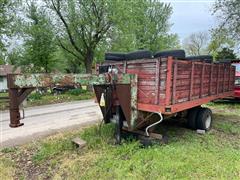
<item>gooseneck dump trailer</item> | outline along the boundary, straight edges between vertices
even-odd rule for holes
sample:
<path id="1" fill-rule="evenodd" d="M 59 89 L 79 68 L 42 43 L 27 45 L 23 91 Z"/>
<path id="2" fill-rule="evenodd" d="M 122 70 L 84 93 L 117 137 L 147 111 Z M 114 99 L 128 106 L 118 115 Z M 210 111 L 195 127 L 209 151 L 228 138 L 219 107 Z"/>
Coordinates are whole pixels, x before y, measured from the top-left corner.
<path id="1" fill-rule="evenodd" d="M 75 85 L 92 84 L 106 124 L 114 120 L 116 123 L 116 139 L 119 144 L 122 132 L 124 131 L 137 133 L 146 136 L 155 136 L 155 134 L 148 132 L 150 128 L 159 123 L 165 118 L 172 116 L 185 115 L 188 119 L 188 124 L 190 128 L 207 130 L 210 128 L 212 118 L 210 109 L 205 108 L 201 108 L 200 105 L 216 99 L 232 96 L 234 92 L 235 68 L 229 64 L 222 64 L 180 60 L 176 60 L 171 57 L 166 58 L 159 58 L 138 60 L 114 62 L 107 62 L 97 66 L 97 73 L 93 75 L 67 74 L 42 74 L 8 75 L 8 82 L 10 102 L 10 127 L 17 127 L 21 125 L 20 120 L 19 106 L 22 102 L 33 89 L 37 87 L 50 87 L 56 85 Z M 158 120 L 151 120 L 151 116 L 157 114 Z"/>

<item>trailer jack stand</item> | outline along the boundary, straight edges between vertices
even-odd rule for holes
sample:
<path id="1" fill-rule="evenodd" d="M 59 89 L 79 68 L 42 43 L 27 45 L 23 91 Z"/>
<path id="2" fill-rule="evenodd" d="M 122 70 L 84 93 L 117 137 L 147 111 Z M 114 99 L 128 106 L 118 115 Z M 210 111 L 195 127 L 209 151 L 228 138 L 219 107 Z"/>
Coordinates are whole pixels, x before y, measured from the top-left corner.
<path id="1" fill-rule="evenodd" d="M 12 120 L 9 125 L 10 127 L 14 128 L 19 127 L 24 125 L 24 123 L 20 123 L 20 118 L 21 120 L 20 115 L 19 109 L 10 109 L 10 117 Z"/>

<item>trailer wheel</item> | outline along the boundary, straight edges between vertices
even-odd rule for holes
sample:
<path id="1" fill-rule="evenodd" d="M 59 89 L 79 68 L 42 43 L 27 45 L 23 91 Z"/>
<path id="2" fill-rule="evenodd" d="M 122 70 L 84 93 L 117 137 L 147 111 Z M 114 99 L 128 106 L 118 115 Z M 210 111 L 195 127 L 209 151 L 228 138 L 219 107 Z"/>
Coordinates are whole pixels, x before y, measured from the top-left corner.
<path id="1" fill-rule="evenodd" d="M 200 109 L 200 107 L 193 107 L 195 108 L 191 108 L 188 113 L 187 118 L 187 124 L 188 128 L 193 129 L 191 130 L 195 130 L 197 129 L 197 125 L 196 121 L 198 114 L 198 113 Z"/>
<path id="2" fill-rule="evenodd" d="M 197 128 L 202 130 L 206 130 L 206 131 L 210 130 L 212 121 L 212 111 L 208 108 L 201 108 L 198 113 L 197 120 L 196 119 L 197 124 Z"/>

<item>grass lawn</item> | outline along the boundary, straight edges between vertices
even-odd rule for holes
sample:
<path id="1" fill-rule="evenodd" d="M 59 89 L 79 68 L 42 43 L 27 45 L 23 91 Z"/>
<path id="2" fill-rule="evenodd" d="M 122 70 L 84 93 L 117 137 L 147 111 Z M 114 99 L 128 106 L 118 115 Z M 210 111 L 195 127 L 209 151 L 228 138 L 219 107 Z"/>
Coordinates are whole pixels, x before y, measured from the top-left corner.
<path id="1" fill-rule="evenodd" d="M 18 177 L 20 179 L 120 179 L 217 179 L 240 179 L 240 104 L 230 104 L 212 103 L 207 105 L 214 111 L 214 118 L 213 127 L 211 131 L 204 135 L 197 134 L 193 131 L 186 129 L 184 123 L 176 120 L 166 120 L 159 128 L 160 132 L 164 130 L 167 134 L 169 138 L 169 143 L 164 145 L 156 145 L 146 148 L 141 147 L 139 143 L 135 141 L 126 141 L 120 146 L 114 145 L 113 135 L 114 129 L 112 125 L 104 125 L 100 132 L 98 126 L 96 126 L 77 131 L 58 134 L 39 141 L 15 148 L 6 148 L 1 151 L 0 158 L 0 176 L 4 179 L 9 179 Z M 88 142 L 88 146 L 81 150 L 77 149 L 72 145 L 70 140 L 75 136 L 80 136 Z"/>
<path id="2" fill-rule="evenodd" d="M 0 92 L 0 97 L 7 97 L 8 95 L 8 93 L 4 92 Z"/>
<path id="3" fill-rule="evenodd" d="M 29 107 L 42 105 L 53 104 L 58 103 L 75 101 L 82 100 L 90 99 L 94 97 L 94 95 L 92 92 L 86 91 L 82 90 L 84 91 L 76 92 L 72 91 L 64 93 L 65 94 L 54 95 L 50 93 L 45 93 L 47 94 L 41 95 L 39 94 L 34 92 L 28 96 L 27 103 L 26 107 Z M 8 102 L 4 101 L 2 102 L 0 102 L 0 110 L 6 110 L 8 105 Z M 6 97 L 9 95 L 6 93 L 0 93 L 0 97 Z"/>

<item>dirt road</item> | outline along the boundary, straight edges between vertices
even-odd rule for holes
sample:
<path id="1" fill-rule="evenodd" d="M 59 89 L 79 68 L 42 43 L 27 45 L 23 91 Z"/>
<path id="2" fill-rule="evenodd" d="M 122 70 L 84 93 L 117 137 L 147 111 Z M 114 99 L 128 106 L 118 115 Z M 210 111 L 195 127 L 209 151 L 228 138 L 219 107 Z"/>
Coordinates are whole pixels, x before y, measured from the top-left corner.
<path id="1" fill-rule="evenodd" d="M 68 129 L 75 129 L 93 123 L 100 121 L 102 117 L 101 112 L 97 104 L 92 100 L 85 100 L 76 102 L 48 105 L 29 108 L 25 108 L 25 117 L 22 121 L 25 125 L 21 127 L 17 128 L 9 128 L 9 114 L 7 111 L 3 112 L 0 112 L 0 147 L 6 147 L 10 146 L 19 145 L 54 133 Z"/>

